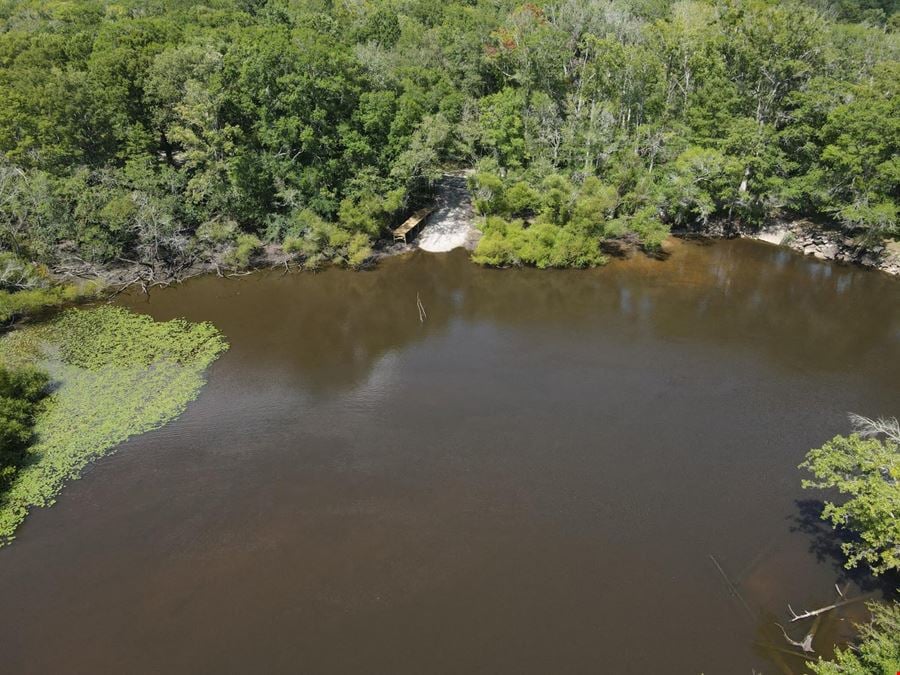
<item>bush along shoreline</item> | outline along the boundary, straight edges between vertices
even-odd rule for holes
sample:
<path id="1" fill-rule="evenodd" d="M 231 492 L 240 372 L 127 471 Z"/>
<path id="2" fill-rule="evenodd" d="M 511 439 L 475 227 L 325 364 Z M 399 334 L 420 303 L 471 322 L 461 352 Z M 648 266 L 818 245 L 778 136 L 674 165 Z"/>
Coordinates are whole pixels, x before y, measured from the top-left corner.
<path id="1" fill-rule="evenodd" d="M 52 320 L 20 328 L 0 337 L 0 385 L 11 378 L 4 375 L 11 373 L 30 386 L 13 383 L 6 387 L 12 397 L 0 391 L 0 411 L 19 412 L 18 416 L 0 414 L 0 431 L 5 421 L 18 422 L 18 454 L 0 466 L 6 479 L 0 490 L 0 545 L 10 542 L 31 508 L 51 505 L 67 481 L 77 478 L 86 464 L 109 453 L 129 437 L 160 427 L 180 415 L 203 387 L 205 370 L 229 347 L 223 337 L 213 325 L 175 320 L 163 322 L 110 305 L 89 309 L 68 309 Z M 29 403 L 28 409 L 13 399 Z"/>

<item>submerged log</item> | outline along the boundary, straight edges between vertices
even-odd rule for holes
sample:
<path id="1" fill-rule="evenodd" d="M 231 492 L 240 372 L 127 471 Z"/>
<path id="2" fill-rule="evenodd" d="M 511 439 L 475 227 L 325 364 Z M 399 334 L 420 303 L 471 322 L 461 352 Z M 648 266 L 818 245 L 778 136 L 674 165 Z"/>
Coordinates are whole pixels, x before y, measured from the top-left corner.
<path id="1" fill-rule="evenodd" d="M 815 617 L 824 613 L 848 604 L 852 604 L 869 598 L 872 594 L 865 595 L 839 601 L 829 605 L 813 610 L 808 610 L 798 615 L 789 604 L 788 608 L 792 616 L 791 623 L 808 618 Z"/>

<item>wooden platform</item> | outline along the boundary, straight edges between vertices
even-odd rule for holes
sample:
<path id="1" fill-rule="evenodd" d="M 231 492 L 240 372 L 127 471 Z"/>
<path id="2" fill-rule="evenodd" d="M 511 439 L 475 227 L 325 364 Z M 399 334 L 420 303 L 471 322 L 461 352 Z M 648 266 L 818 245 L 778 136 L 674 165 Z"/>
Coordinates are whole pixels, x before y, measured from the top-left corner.
<path id="1" fill-rule="evenodd" d="M 400 226 L 393 230 L 393 235 L 394 241 L 400 241 L 407 242 L 407 235 L 412 231 L 426 218 L 431 214 L 434 209 L 433 207 L 427 207 L 417 211 L 405 221 Z"/>

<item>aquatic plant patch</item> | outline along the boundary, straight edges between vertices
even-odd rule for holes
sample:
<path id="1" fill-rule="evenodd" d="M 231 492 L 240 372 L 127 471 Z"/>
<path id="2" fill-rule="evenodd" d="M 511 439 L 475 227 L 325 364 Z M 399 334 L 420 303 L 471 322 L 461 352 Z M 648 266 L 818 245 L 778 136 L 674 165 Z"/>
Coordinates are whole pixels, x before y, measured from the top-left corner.
<path id="1" fill-rule="evenodd" d="M 88 310 L 70 309 L 51 322 L 15 331 L 0 339 L 0 361 L 13 366 L 34 365 L 50 373 L 53 390 L 38 413 L 35 424 L 35 440 L 25 464 L 5 494 L 0 494 L 0 545 L 9 542 L 31 507 L 51 505 L 67 480 L 77 478 L 84 467 L 93 460 L 107 454 L 129 437 L 157 428 L 179 416 L 203 387 L 205 370 L 228 346 L 220 332 L 209 323 L 191 323 L 181 320 L 163 322 L 116 307 L 106 306 Z"/>

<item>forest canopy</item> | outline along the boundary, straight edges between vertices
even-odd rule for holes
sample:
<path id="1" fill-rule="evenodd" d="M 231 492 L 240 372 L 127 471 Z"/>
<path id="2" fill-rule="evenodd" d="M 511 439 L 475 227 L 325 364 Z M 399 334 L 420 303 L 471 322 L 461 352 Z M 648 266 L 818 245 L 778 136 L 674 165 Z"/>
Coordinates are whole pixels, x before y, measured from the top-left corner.
<path id="1" fill-rule="evenodd" d="M 172 268 L 199 257 L 242 268 L 266 245 L 275 244 L 309 261 L 332 260 L 357 266 L 367 258 L 376 239 L 427 197 L 436 178 L 448 167 L 472 167 L 476 207 L 489 218 L 477 260 L 494 264 L 589 265 L 601 262 L 600 240 L 625 237 L 653 249 L 673 226 L 727 219 L 753 226 L 781 216 L 803 216 L 833 223 L 871 241 L 897 235 L 900 129 L 897 0 L 778 2 L 763 0 L 559 0 L 523 3 L 519 0 L 127 0 L 6 0 L 0 7 L 0 244 L 15 259 L 54 266 L 72 260 L 98 265 L 127 261 Z"/>

